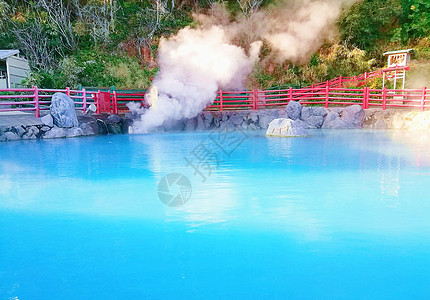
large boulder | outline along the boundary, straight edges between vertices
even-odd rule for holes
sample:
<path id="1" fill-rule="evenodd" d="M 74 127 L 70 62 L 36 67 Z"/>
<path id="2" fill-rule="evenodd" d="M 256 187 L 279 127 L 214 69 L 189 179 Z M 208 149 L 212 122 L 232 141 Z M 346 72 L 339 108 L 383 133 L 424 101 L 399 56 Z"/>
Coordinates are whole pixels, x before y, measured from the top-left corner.
<path id="1" fill-rule="evenodd" d="M 271 121 L 268 128 L 266 132 L 266 136 L 292 137 L 303 136 L 307 136 L 308 134 L 306 130 L 300 122 L 285 118 L 279 118 Z"/>
<path id="2" fill-rule="evenodd" d="M 55 93 L 52 97 L 52 99 L 50 108 L 50 112 L 53 118 L 53 121 L 55 125 L 61 128 L 69 128 L 78 126 L 78 122 L 75 110 L 74 102 L 70 97 L 63 93 Z"/>
<path id="3" fill-rule="evenodd" d="M 322 128 L 343 129 L 358 128 L 362 127 L 365 117 L 365 113 L 361 106 L 357 105 L 353 105 L 345 108 L 329 108 L 328 113 L 324 120 L 324 123 L 322 124 Z"/>
<path id="4" fill-rule="evenodd" d="M 299 119 L 301 116 L 302 107 L 300 103 L 295 101 L 289 101 L 288 105 L 286 107 L 286 112 L 289 119 L 294 120 Z"/>
<path id="5" fill-rule="evenodd" d="M 352 105 L 347 107 L 342 110 L 341 115 L 342 119 L 346 122 L 353 125 L 355 127 L 361 127 L 363 124 L 365 117 L 365 113 L 363 109 L 360 105 Z"/>

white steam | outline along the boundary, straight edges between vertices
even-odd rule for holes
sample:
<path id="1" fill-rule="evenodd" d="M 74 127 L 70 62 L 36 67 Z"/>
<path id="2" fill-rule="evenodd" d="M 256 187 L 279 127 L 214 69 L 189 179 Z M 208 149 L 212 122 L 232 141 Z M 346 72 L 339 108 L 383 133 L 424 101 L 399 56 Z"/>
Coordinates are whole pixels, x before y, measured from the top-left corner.
<path id="1" fill-rule="evenodd" d="M 132 129 L 134 133 L 146 133 L 168 122 L 195 117 L 210 103 L 213 102 L 219 89 L 244 89 L 244 83 L 256 60 L 260 51 L 261 42 L 252 44 L 249 57 L 241 47 L 230 44 L 224 29 L 216 25 L 209 29 L 195 29 L 187 28 L 180 30 L 177 35 L 169 39 L 162 39 L 159 46 L 159 72 L 153 83 L 158 89 L 158 102 L 142 116 L 140 121 L 134 122 Z"/>
<path id="2" fill-rule="evenodd" d="M 195 14 L 194 18 L 200 22 L 202 28 L 196 29 L 186 28 L 179 31 L 177 35 L 168 39 L 162 39 L 159 46 L 159 72 L 154 80 L 150 95 L 158 94 L 158 100 L 154 100 L 155 96 L 148 96 L 151 108 L 141 115 L 141 119 L 133 123 L 132 133 L 147 133 L 163 125 L 168 127 L 176 121 L 195 117 L 209 104 L 213 102 L 219 89 L 238 90 L 243 88 L 248 75 L 257 61 L 264 41 L 272 48 L 274 54 L 265 58 L 262 64 L 289 60 L 295 63 L 303 62 L 327 40 L 336 34 L 335 22 L 343 5 L 351 4 L 355 0 L 330 0 L 312 1 L 278 0 L 275 4 L 259 11 L 248 18 L 243 16 L 231 21 L 229 13 L 222 4 L 215 4 L 210 14 L 204 15 Z"/>

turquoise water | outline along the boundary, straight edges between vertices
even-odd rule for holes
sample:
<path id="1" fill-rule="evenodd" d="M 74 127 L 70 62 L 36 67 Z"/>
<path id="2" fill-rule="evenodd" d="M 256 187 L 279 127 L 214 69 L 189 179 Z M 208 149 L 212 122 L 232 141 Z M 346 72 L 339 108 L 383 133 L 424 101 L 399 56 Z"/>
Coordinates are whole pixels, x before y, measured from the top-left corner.
<path id="1" fill-rule="evenodd" d="M 422 132 L 376 131 L 314 131 L 309 138 L 265 138 L 262 132 L 204 133 L 179 133 L 13 142 L 0 144 L 0 299 L 342 299 L 430 299 L 430 134 Z M 157 191 L 159 182 L 167 173 L 182 173 L 192 183 L 192 195 L 183 206 L 169 207 L 160 202 Z M 197 173 L 187 161 L 196 165 L 204 153 L 205 159 Z"/>

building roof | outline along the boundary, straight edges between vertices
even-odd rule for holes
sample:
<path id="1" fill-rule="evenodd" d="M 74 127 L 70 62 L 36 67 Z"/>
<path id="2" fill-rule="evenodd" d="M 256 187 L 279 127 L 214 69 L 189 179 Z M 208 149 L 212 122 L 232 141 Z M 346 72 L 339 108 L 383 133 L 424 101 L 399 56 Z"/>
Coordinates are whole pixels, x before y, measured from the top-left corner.
<path id="1" fill-rule="evenodd" d="M 19 54 L 19 50 L 0 50 L 0 59 L 4 59 L 11 56 L 18 54 Z"/>
<path id="2" fill-rule="evenodd" d="M 410 53 L 414 51 L 414 49 L 405 49 L 407 50 L 402 50 L 392 51 L 384 53 L 383 54 L 384 56 L 393 54 L 406 53 Z"/>

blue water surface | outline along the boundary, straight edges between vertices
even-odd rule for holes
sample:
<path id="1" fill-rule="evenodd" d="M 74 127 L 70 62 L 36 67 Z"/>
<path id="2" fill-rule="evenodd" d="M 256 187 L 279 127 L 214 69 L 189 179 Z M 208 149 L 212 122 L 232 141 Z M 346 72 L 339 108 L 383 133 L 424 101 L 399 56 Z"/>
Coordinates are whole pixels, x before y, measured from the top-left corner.
<path id="1" fill-rule="evenodd" d="M 333 131 L 313 131 L 309 138 L 266 138 L 262 132 L 216 132 L 110 136 L 68 139 L 10 142 L 0 144 L 0 299 L 298 299 L 430 299 L 430 132 L 337 130 Z M 170 207 L 161 202 L 157 191 L 160 180 L 168 173 L 181 173 L 192 183 L 192 195 L 183 206 Z M 185 192 L 172 184 L 170 193 Z"/>

